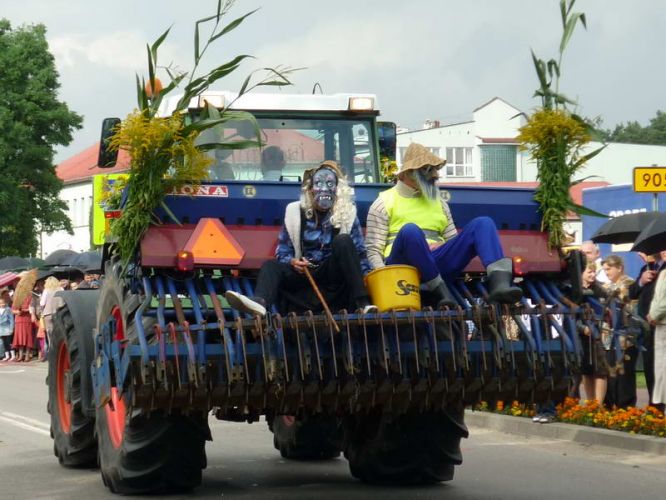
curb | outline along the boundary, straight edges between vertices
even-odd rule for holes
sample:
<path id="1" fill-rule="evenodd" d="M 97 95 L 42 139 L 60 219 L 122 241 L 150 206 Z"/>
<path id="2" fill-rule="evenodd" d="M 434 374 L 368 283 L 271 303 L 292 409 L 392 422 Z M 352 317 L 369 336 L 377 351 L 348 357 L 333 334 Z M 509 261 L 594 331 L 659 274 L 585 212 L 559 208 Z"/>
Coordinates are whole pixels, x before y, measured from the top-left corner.
<path id="1" fill-rule="evenodd" d="M 533 423 L 529 418 L 466 410 L 465 415 L 465 423 L 471 426 L 523 436 L 533 436 L 545 438 L 565 440 L 592 445 L 604 446 L 659 455 L 666 455 L 666 438 L 643 435 L 630 434 L 625 432 L 557 422 L 546 424 Z"/>

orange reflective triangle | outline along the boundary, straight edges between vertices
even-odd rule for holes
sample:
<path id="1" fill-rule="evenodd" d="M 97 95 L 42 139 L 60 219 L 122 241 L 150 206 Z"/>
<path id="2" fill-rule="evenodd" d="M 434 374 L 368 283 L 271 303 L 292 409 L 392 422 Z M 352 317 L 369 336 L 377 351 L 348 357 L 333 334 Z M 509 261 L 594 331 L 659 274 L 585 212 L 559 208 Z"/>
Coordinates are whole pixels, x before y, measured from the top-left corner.
<path id="1" fill-rule="evenodd" d="M 239 264 L 245 254 L 244 250 L 219 219 L 211 218 L 201 218 L 194 231 L 188 240 L 183 250 L 191 252 L 193 255 L 195 264 L 214 265 L 235 265 Z"/>

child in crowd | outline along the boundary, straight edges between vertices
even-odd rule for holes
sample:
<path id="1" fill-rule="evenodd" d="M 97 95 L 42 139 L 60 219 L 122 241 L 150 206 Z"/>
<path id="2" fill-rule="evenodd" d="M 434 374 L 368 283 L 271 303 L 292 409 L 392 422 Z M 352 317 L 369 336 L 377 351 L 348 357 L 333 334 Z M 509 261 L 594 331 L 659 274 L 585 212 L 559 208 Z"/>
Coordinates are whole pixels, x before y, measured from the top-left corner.
<path id="1" fill-rule="evenodd" d="M 14 332 L 14 315 L 10 307 L 4 298 L 0 298 L 0 341 L 4 349 L 4 354 L 3 361 L 12 361 L 15 357 L 15 353 L 11 346 Z"/>

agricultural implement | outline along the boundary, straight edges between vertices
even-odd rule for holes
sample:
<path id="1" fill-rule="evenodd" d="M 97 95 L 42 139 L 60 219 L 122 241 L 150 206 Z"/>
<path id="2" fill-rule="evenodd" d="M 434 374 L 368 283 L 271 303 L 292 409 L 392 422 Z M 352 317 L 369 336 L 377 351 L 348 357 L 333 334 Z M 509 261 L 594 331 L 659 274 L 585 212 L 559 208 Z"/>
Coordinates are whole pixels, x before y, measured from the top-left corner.
<path id="1" fill-rule="evenodd" d="M 489 215 L 496 221 L 506 255 L 513 259 L 515 279 L 525 293 L 521 303 L 499 306 L 488 303 L 482 266 L 475 260 L 450 287 L 458 303 L 455 308 L 435 309 L 423 295 L 423 309 L 365 314 L 350 310 L 335 311 L 331 319 L 317 310 L 273 310 L 264 318 L 245 316 L 229 308 L 223 298 L 228 289 L 252 296 L 257 270 L 272 255 L 286 204 L 298 198 L 302 171 L 329 157 L 338 160 L 354 185 L 359 218 L 363 223 L 371 203 L 387 185 L 379 183 L 379 157 L 395 149 L 394 128 L 378 123 L 373 96 L 242 96 L 232 105 L 255 114 L 266 143 L 284 148 L 289 158 L 280 181 L 260 181 L 259 151 L 239 151 L 216 157 L 210 181 L 169 194 L 165 204 L 181 223 L 152 226 L 137 246 L 136 259 L 125 267 L 113 253 L 113 242 L 105 246 L 105 275 L 102 289 L 61 293 L 66 305 L 58 311 L 49 363 L 49 404 L 55 453 L 62 465 L 76 467 L 98 464 L 105 484 L 114 492 L 128 493 L 191 488 L 199 484 L 206 464 L 205 441 L 211 438 L 207 422 L 209 414 L 224 420 L 254 422 L 264 415 L 273 434 L 275 446 L 285 458 L 331 458 L 343 452 L 355 477 L 370 482 L 423 483 L 453 479 L 454 466 L 461 464 L 460 439 L 467 436 L 463 408 L 482 401 L 558 402 L 566 395 L 583 359 L 580 325 L 590 326 L 589 342 L 597 342 L 604 321 L 617 338 L 629 332 L 623 310 L 612 300 L 603 304 L 583 294 L 579 285 L 582 259 L 575 251 L 566 258 L 548 249 L 531 189 L 446 186 L 454 219 L 460 228 L 477 215 Z M 228 123 L 225 130 L 243 135 L 243 123 Z M 216 99 L 233 99 L 220 92 Z M 353 106 L 355 97 L 366 107 Z"/>

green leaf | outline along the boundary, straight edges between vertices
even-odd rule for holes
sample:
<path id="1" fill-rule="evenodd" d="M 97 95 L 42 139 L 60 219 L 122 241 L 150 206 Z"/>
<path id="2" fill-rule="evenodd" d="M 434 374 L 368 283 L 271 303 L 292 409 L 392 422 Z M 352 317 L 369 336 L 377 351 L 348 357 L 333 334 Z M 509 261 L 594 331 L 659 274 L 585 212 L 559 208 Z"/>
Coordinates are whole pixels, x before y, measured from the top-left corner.
<path id="1" fill-rule="evenodd" d="M 573 34 L 576 25 L 579 20 L 583 25 L 586 28 L 585 14 L 578 12 L 572 14 L 567 20 L 564 29 L 559 49 L 560 53 L 563 53 L 571 38 Z"/>
<path id="2" fill-rule="evenodd" d="M 572 181 L 570 185 L 573 186 L 581 183 L 584 182 L 589 179 L 596 178 L 601 178 L 600 176 L 596 175 L 590 175 L 583 178 L 576 180 Z"/>
<path id="3" fill-rule="evenodd" d="M 569 202 L 567 209 L 579 215 L 584 215 L 597 217 L 608 218 L 609 215 L 598 212 L 594 210 L 572 202 Z"/>
<path id="4" fill-rule="evenodd" d="M 197 22 L 195 25 L 194 47 L 194 60 L 196 65 L 199 61 L 200 56 L 199 49 L 199 25 Z"/>
<path id="5" fill-rule="evenodd" d="M 150 49 L 152 56 L 153 59 L 156 63 L 157 59 L 157 50 L 166 38 L 170 32 L 171 26 L 153 43 L 153 44 Z"/>
<path id="6" fill-rule="evenodd" d="M 256 9 L 251 11 L 244 15 L 236 19 L 223 28 L 220 32 L 210 38 L 210 43 L 218 39 L 224 35 L 230 32 L 239 26 L 245 19 L 259 10 L 260 9 Z"/>
<path id="7" fill-rule="evenodd" d="M 213 150 L 217 149 L 226 150 L 239 150 L 253 148 L 257 148 L 262 146 L 262 142 L 254 140 L 240 140 L 236 141 L 222 142 L 218 142 L 206 143 L 197 145 L 197 148 L 203 151 Z"/>
<path id="8" fill-rule="evenodd" d="M 160 204 L 160 205 L 168 216 L 177 224 L 180 226 L 181 225 L 182 225 L 180 221 L 166 204 L 163 199 L 162 201 L 161 199 Z"/>
<path id="9" fill-rule="evenodd" d="M 583 156 L 576 161 L 573 165 L 574 169 L 576 169 L 580 167 L 586 163 L 588 161 L 596 156 L 607 147 L 607 145 L 603 145 L 595 150 Z"/>

